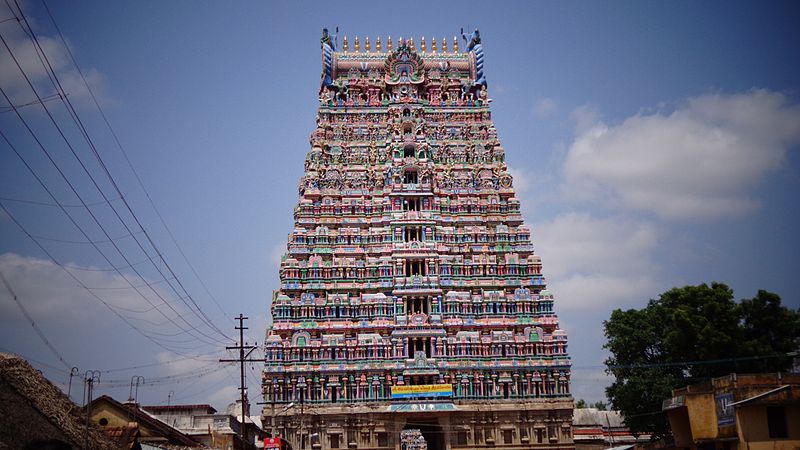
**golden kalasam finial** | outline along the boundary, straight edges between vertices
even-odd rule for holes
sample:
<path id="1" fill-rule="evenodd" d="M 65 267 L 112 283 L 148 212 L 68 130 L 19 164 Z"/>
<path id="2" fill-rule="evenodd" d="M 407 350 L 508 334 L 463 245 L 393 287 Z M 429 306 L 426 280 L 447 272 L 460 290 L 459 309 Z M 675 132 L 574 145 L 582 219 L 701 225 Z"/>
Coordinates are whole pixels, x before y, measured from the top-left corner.
<path id="1" fill-rule="evenodd" d="M 458 45 L 458 40 L 456 36 L 454 36 L 453 39 L 453 53 L 458 53 L 459 50 Z"/>
<path id="2" fill-rule="evenodd" d="M 343 41 L 343 50 L 344 52 L 348 52 L 349 50 L 349 48 L 347 36 L 344 36 Z"/>
<path id="3" fill-rule="evenodd" d="M 354 52 L 359 53 L 360 53 L 360 44 L 358 36 L 356 36 L 354 42 Z"/>
<path id="4" fill-rule="evenodd" d="M 404 40 L 402 36 L 398 39 L 398 48 L 403 47 L 404 43 Z"/>
<path id="5" fill-rule="evenodd" d="M 427 53 L 426 42 L 424 36 L 421 39 L 421 52 L 425 53 L 426 51 Z"/>
<path id="6" fill-rule="evenodd" d="M 369 36 L 365 37 L 365 51 L 367 52 L 371 52 L 371 47 L 369 37 L 367 37 Z"/>
<path id="7" fill-rule="evenodd" d="M 444 38 L 442 38 L 442 53 L 447 53 L 447 40 Z"/>
<path id="8" fill-rule="evenodd" d="M 389 34 L 387 41 L 387 52 L 392 52 L 393 49 L 391 36 Z"/>
<path id="9" fill-rule="evenodd" d="M 437 51 L 437 46 L 435 37 L 432 37 L 431 48 L 432 53 L 436 53 Z"/>
<path id="10" fill-rule="evenodd" d="M 380 53 L 382 49 L 381 48 L 381 40 L 379 35 L 376 40 L 376 52 L 378 52 Z"/>

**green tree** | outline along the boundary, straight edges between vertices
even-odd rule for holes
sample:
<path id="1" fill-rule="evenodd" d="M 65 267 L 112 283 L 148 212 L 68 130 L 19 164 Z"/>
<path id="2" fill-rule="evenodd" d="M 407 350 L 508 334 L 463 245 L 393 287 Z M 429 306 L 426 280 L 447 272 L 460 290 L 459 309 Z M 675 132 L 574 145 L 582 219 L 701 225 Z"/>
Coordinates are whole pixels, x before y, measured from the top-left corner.
<path id="1" fill-rule="evenodd" d="M 607 405 L 605 402 L 601 401 L 598 401 L 592 405 L 592 407 L 600 411 L 606 411 L 607 409 Z"/>
<path id="2" fill-rule="evenodd" d="M 575 408 L 578 409 L 582 409 L 587 407 L 586 401 L 584 399 L 580 399 L 575 401 Z"/>
<path id="3" fill-rule="evenodd" d="M 762 290 L 755 298 L 735 303 L 732 289 L 721 282 L 672 289 L 664 293 L 656 300 L 651 299 L 644 309 L 615 310 L 604 324 L 606 347 L 612 355 L 606 360 L 607 372 L 615 376 L 616 380 L 607 390 L 607 396 L 613 405 L 624 414 L 627 424 L 634 433 L 650 432 L 655 437 L 665 436 L 669 431 L 666 417 L 661 411 L 661 402 L 671 396 L 672 389 L 709 378 L 736 372 L 755 372 L 787 370 L 791 363 L 790 359 L 782 355 L 796 349 L 800 330 L 800 312 L 783 307 L 779 296 Z"/>

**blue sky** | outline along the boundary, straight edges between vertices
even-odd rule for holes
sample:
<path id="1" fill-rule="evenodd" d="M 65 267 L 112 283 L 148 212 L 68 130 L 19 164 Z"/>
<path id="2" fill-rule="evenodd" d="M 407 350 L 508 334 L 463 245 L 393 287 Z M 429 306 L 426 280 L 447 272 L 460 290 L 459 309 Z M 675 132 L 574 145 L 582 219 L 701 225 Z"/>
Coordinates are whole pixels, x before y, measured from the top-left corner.
<path id="1" fill-rule="evenodd" d="M 277 284 L 277 264 L 291 226 L 297 186 L 314 121 L 321 64 L 318 38 L 322 27 L 340 27 L 340 36 L 399 37 L 453 38 L 461 29 L 481 28 L 493 115 L 535 244 L 556 299 L 556 310 L 570 336 L 574 396 L 599 401 L 609 380 L 603 375 L 602 322 L 614 308 L 639 307 L 669 287 L 722 280 L 734 288 L 738 298 L 753 296 L 759 288 L 777 292 L 792 308 L 800 306 L 797 255 L 800 121 L 800 8 L 796 2 L 411 2 L 402 3 L 350 2 L 215 3 L 211 2 L 47 2 L 141 180 L 201 281 L 197 279 L 158 218 L 86 92 L 39 0 L 21 4 L 65 89 L 124 196 L 193 299 L 216 326 L 232 337 L 235 315 L 248 315 L 250 341 L 263 341 L 269 299 Z M 6 143 L 0 141 L 0 196 L 11 213 L 59 259 L 120 314 L 113 313 L 46 258 L 5 213 L 0 212 L 0 268 L 43 333 L 71 367 L 106 370 L 146 366 L 103 373 L 99 392 L 126 397 L 131 375 L 161 382 L 138 389 L 142 403 L 183 402 L 209 402 L 222 408 L 236 396 L 237 371 L 233 367 L 209 373 L 226 342 L 159 278 L 163 263 L 137 265 L 141 274 L 101 271 L 109 265 L 91 245 L 59 242 L 85 240 L 59 208 L 18 201 L 52 202 Z M 19 109 L 131 261 L 145 257 L 98 195 L 38 105 Z M 56 382 L 66 381 L 68 369 L 45 347 L 8 293 L 0 288 L 0 347 L 28 356 Z M 0 127 L 64 205 L 79 204 L 12 112 L 0 112 Z M 55 93 L 29 42 L 15 21 L 0 22 L 0 31 L 43 96 Z M 0 47 L 0 85 L 17 105 L 35 99 L 4 47 Z M 45 103 L 107 193 L 111 190 L 60 101 Z M 105 239 L 84 209 L 67 206 L 95 241 Z M 191 326 L 173 317 L 177 311 L 188 317 L 196 338 L 155 336 Z M 131 284 L 157 305 L 163 295 L 176 310 L 149 311 Z M 119 315 L 169 348 L 185 355 L 173 355 L 133 330 Z M 250 368 L 251 397 L 257 401 L 258 368 Z M 189 383 L 183 375 L 194 371 L 205 375 Z M 113 256 L 109 242 L 96 245 Z M 0 18 L 11 17 L 3 6 Z"/>

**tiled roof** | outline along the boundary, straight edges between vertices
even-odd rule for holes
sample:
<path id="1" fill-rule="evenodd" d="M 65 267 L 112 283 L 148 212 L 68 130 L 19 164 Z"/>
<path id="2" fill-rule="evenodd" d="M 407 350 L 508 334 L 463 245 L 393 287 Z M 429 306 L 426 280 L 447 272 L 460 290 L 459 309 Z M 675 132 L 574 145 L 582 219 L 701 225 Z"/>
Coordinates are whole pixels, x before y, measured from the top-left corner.
<path id="1" fill-rule="evenodd" d="M 159 420 L 151 416 L 137 406 L 132 404 L 123 404 L 109 396 L 104 395 L 92 401 L 92 409 L 97 404 L 103 402 L 107 403 L 118 409 L 122 409 L 131 415 L 132 420 L 142 425 L 157 431 L 175 443 L 190 446 L 199 446 L 199 444 L 187 435 Z"/>

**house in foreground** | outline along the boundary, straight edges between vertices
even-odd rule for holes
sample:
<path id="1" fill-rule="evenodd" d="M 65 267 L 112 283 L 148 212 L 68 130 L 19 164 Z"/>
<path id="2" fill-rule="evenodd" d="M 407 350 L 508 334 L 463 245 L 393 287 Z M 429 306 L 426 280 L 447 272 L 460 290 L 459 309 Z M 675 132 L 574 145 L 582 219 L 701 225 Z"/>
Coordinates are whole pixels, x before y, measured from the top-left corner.
<path id="1" fill-rule="evenodd" d="M 64 393 L 21 357 L 8 353 L 0 353 L 0 448 L 16 449 L 37 448 L 50 444 L 51 448 L 105 450 L 123 448 L 118 443 L 91 424 L 87 425 L 82 408 L 74 404 Z"/>
<path id="2" fill-rule="evenodd" d="M 138 404 L 133 402 L 122 403 L 107 395 L 103 395 L 92 401 L 90 407 L 90 419 L 108 433 L 130 445 L 135 445 L 131 440 L 134 436 L 143 448 L 147 445 L 158 447 L 171 446 L 168 448 L 198 448 L 203 447 L 200 443 L 181 431 L 159 420 L 140 408 Z"/>
<path id="3" fill-rule="evenodd" d="M 242 426 L 241 409 L 238 403 L 231 405 L 225 413 L 218 413 L 216 409 L 207 404 L 142 406 L 142 409 L 155 418 L 191 437 L 193 440 L 213 448 L 228 449 L 237 449 L 242 448 L 240 434 Z M 258 422 L 246 421 L 248 442 L 244 448 L 257 448 L 257 442 L 261 437 L 261 430 Z"/>
<path id="4" fill-rule="evenodd" d="M 800 448 L 800 374 L 766 373 L 762 374 L 734 374 L 674 390 L 671 398 L 664 400 L 662 408 L 668 415 L 677 448 L 712 450 L 790 450 Z"/>

